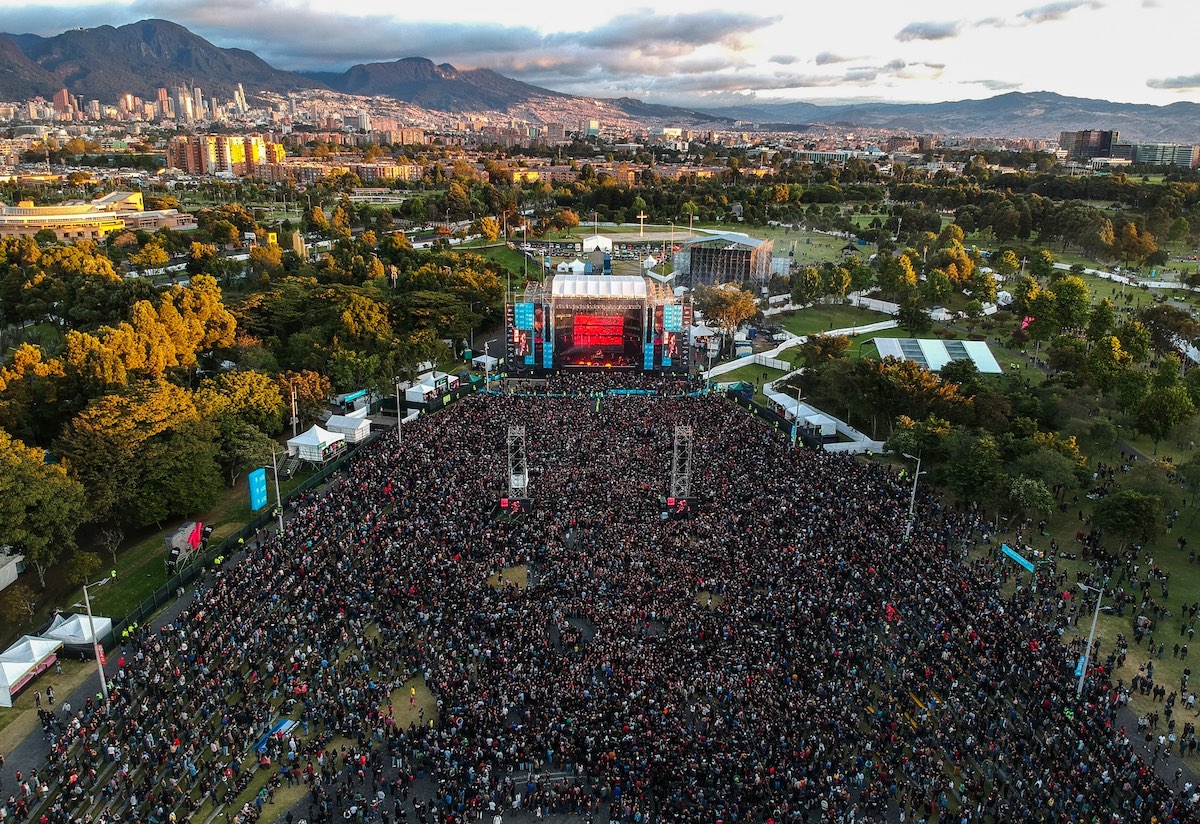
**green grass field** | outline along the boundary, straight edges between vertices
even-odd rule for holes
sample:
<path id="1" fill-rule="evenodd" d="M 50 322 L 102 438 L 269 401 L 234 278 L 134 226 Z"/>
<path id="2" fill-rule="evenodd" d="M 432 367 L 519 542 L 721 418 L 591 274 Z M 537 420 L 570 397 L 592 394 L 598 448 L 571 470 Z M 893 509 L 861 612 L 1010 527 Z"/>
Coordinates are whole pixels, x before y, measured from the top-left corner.
<path id="1" fill-rule="evenodd" d="M 797 311 L 793 314 L 781 313 L 768 317 L 769 322 L 776 323 L 795 335 L 806 335 L 826 332 L 832 329 L 848 328 L 872 324 L 891 319 L 889 315 L 845 304 L 825 304 Z"/>

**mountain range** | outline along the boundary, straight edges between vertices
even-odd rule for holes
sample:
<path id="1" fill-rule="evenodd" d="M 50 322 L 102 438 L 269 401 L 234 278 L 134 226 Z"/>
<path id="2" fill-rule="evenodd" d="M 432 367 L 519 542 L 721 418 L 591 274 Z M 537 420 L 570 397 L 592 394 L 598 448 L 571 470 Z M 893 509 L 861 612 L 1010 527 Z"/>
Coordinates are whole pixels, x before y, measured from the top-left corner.
<path id="1" fill-rule="evenodd" d="M 703 111 L 649 103 L 630 98 L 606 99 L 581 98 L 511 79 L 485 68 L 462 70 L 421 57 L 355 65 L 344 72 L 291 72 L 277 69 L 247 50 L 220 48 L 176 23 L 152 19 L 121 26 L 74 29 L 52 37 L 23 34 L 0 34 L 0 100 L 22 101 L 37 96 L 49 97 L 63 87 L 81 98 L 112 102 L 127 91 L 151 100 L 157 87 L 200 86 L 207 93 L 229 98 L 240 81 L 249 95 L 316 89 L 353 95 L 389 97 L 426 110 L 464 114 L 498 112 L 525 118 L 561 122 L 567 117 L 589 116 L 685 127 L 730 128 L 736 120 L 791 130 L 817 124 L 960 135 L 1049 138 L 1065 130 L 1097 128 L 1119 130 L 1126 140 L 1196 142 L 1200 133 L 1200 104 L 1180 102 L 1165 107 L 1066 97 L 1049 92 L 1008 93 L 985 99 L 923 104 L 869 103 L 822 105 L 801 102 L 759 103 Z"/>

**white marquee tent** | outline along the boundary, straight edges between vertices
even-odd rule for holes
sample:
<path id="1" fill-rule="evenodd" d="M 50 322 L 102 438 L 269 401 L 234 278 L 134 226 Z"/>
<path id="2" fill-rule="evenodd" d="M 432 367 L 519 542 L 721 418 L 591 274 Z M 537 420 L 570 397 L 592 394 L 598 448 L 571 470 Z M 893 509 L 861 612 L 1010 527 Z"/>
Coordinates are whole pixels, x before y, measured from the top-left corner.
<path id="1" fill-rule="evenodd" d="M 56 659 L 55 653 L 62 645 L 61 641 L 26 635 L 0 654 L 0 707 L 11 707 L 13 698 L 32 678 L 52 665 Z"/>
<path id="2" fill-rule="evenodd" d="M 66 617 L 60 614 L 55 617 L 49 629 L 43 633 L 42 637 L 60 641 L 65 645 L 88 647 L 96 642 L 96 637 L 103 638 L 111 631 L 112 623 L 110 618 L 94 615 L 91 619 L 85 614 L 74 614 Z M 92 634 L 91 626 L 94 622 L 95 638 Z"/>
<path id="3" fill-rule="evenodd" d="M 360 443 L 369 437 L 371 429 L 371 423 L 367 418 L 339 415 L 333 415 L 325 422 L 325 426 L 331 434 L 342 434 L 348 443 Z"/>
<path id="4" fill-rule="evenodd" d="M 332 433 L 315 424 L 307 431 L 287 440 L 288 454 L 306 461 L 323 462 L 340 448 L 346 437 L 339 433 Z"/>

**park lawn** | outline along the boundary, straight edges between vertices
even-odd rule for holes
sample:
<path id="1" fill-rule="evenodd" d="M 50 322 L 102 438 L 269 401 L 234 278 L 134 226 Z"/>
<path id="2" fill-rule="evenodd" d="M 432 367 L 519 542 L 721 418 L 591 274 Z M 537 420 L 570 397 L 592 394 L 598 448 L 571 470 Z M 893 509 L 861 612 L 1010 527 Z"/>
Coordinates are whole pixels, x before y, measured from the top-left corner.
<path id="1" fill-rule="evenodd" d="M 503 244 L 493 244 L 473 249 L 489 260 L 496 263 L 514 275 L 524 276 L 530 269 L 540 269 L 540 266 L 528 267 L 523 254 Z"/>
<path id="2" fill-rule="evenodd" d="M 12 708 L 0 708 L 0 753 L 11 753 L 39 724 L 33 694 L 33 690 L 43 690 L 47 686 L 55 687 L 56 697 L 60 703 L 68 697 L 89 678 L 99 679 L 95 664 L 92 660 L 82 661 L 72 657 L 60 657 L 62 675 L 48 670 L 37 678 L 33 684 L 14 699 Z"/>
<path id="3" fill-rule="evenodd" d="M 129 614 L 167 582 L 165 536 L 176 528 L 178 523 L 174 523 L 117 554 L 117 581 L 100 588 L 91 590 L 92 605 L 94 613 L 117 619 Z M 223 538 L 234 533 L 252 519 L 245 475 L 235 487 L 225 489 L 220 500 L 201 520 L 214 527 L 209 546 L 215 546 Z M 313 473 L 298 473 L 290 479 L 281 479 L 280 485 L 281 493 L 286 495 L 301 485 Z M 83 600 L 82 589 L 78 589 L 67 600 L 68 604 Z M 111 569 L 111 556 L 101 554 L 105 569 Z"/>
<path id="4" fill-rule="evenodd" d="M 492 589 L 500 589 L 509 584 L 514 585 L 519 589 L 524 590 L 529 586 L 528 565 L 523 564 L 515 566 L 507 567 L 501 571 L 490 575 L 485 583 Z"/>
<path id="5" fill-rule="evenodd" d="M 833 329 L 841 329 L 872 324 L 891 319 L 887 314 L 844 304 L 815 305 L 792 313 L 782 313 L 768 317 L 769 321 L 777 323 L 791 333 L 802 336 L 817 333 L 823 333 Z"/>
<path id="6" fill-rule="evenodd" d="M 778 379 L 787 373 L 781 370 L 757 364 L 750 364 L 717 376 L 713 380 L 720 383 L 744 382 L 753 384 L 756 388 L 753 400 L 761 404 L 766 404 L 766 398 L 762 391 L 762 387 L 768 382 Z"/>
<path id="7" fill-rule="evenodd" d="M 411 725 L 436 721 L 438 714 L 437 700 L 426 683 L 424 677 L 418 675 L 409 679 L 390 695 L 390 703 L 397 728 L 406 730 Z M 382 715 L 387 715 L 388 706 L 382 704 L 377 708 Z M 414 697 L 410 692 L 413 688 L 416 692 Z"/>
<path id="8" fill-rule="evenodd" d="M 1155 682 L 1177 691 L 1184 668 L 1200 662 L 1200 640 L 1190 642 L 1179 634 L 1182 605 L 1200 601 L 1200 565 L 1189 564 L 1187 549 L 1180 550 L 1177 543 L 1179 536 L 1186 538 L 1188 548 L 1200 546 L 1200 521 L 1183 510 L 1175 529 L 1162 535 L 1143 549 L 1138 562 L 1144 571 L 1151 560 L 1170 575 L 1168 583 L 1169 598 L 1165 604 L 1172 614 L 1159 623 L 1155 633 L 1155 643 L 1165 643 L 1166 649 L 1163 658 L 1154 658 Z M 1114 677 L 1128 682 L 1150 658 L 1146 644 L 1135 645 L 1133 628 L 1137 612 L 1135 605 L 1127 605 L 1125 616 L 1101 614 L 1097 622 L 1097 640 L 1101 641 L 1101 658 L 1112 650 L 1118 633 L 1124 633 L 1129 643 L 1129 651 L 1125 666 L 1114 673 Z M 1062 550 L 1079 554 L 1080 545 L 1074 540 L 1076 531 L 1087 528 L 1078 519 L 1080 509 L 1087 515 L 1094 509 L 1094 503 L 1081 494 L 1079 505 L 1070 505 L 1065 513 L 1056 513 L 1048 528 L 1049 537 L 1035 535 L 1031 543 L 1037 549 L 1047 550 L 1050 536 L 1056 537 Z M 1059 560 L 1059 567 L 1068 570 L 1068 582 L 1075 595 L 1084 595 L 1087 607 L 1095 602 L 1073 587 L 1077 573 L 1087 566 L 1081 561 Z M 1134 696 L 1130 704 L 1140 713 L 1162 708 L 1147 697 Z M 1186 660 L 1172 657 L 1172 646 L 1177 643 L 1188 643 L 1189 655 Z M 1074 630 L 1085 637 L 1090 628 L 1091 613 L 1089 608 Z M 1120 460 L 1117 454 L 1103 453 L 1092 457 L 1091 466 L 1098 460 Z M 1194 667 L 1188 690 L 1195 690 L 1200 676 Z M 1152 598 L 1160 600 L 1161 592 L 1157 584 L 1151 584 Z M 1193 719 L 1180 713 L 1180 722 Z M 1165 718 L 1159 727 L 1165 732 Z M 1129 590 L 1126 580 L 1122 585 Z"/>

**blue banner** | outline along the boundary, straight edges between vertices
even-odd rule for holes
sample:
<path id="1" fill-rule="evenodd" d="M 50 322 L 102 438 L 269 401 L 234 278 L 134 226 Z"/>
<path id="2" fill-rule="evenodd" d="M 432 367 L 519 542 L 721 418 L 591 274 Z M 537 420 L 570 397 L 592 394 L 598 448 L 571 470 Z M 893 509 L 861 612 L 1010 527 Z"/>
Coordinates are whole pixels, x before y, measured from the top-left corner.
<path id="1" fill-rule="evenodd" d="M 534 328 L 534 303 L 523 302 L 515 304 L 514 313 L 514 325 L 516 329 L 531 330 Z"/>
<path id="2" fill-rule="evenodd" d="M 250 494 L 250 503 L 252 511 L 258 511 L 267 505 L 267 487 L 266 472 L 265 468 L 259 468 L 248 474 L 248 479 Z"/>
<path id="3" fill-rule="evenodd" d="M 683 309 L 682 305 L 668 305 L 663 307 L 663 327 L 665 331 L 678 331 L 682 330 Z"/>
<path id="4" fill-rule="evenodd" d="M 1034 572 L 1034 564 L 1028 560 L 1011 548 L 1006 544 L 1002 544 L 1001 551 L 1011 559 L 1030 573 Z"/>
<path id="5" fill-rule="evenodd" d="M 652 342 L 644 343 L 644 365 L 643 367 L 645 371 L 652 371 L 654 368 L 654 345 Z"/>
<path id="6" fill-rule="evenodd" d="M 1086 659 L 1085 656 L 1081 655 L 1078 660 L 1077 665 L 1075 669 L 1075 677 L 1080 677 L 1083 673 Z"/>

